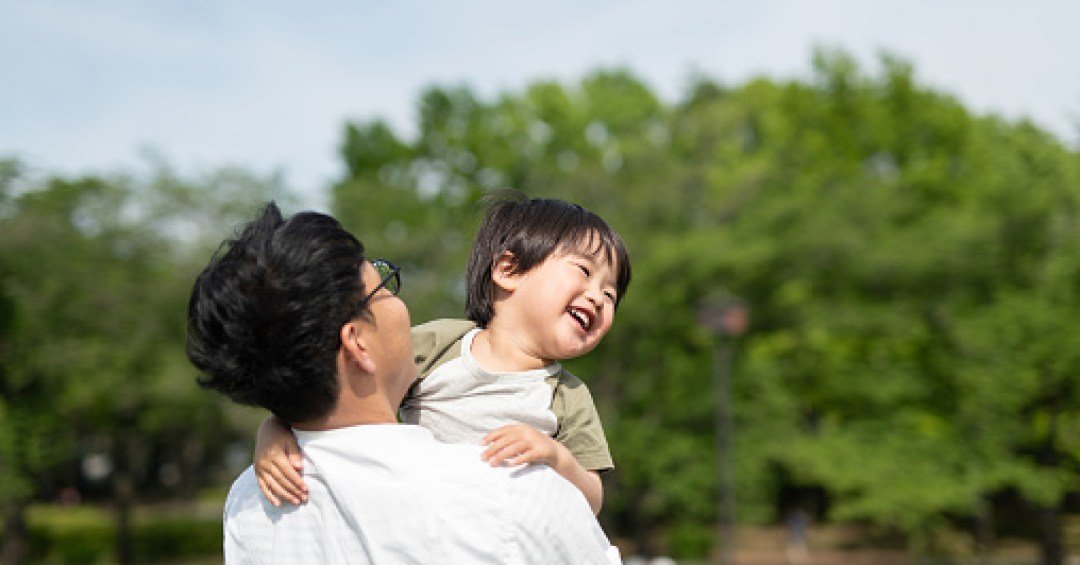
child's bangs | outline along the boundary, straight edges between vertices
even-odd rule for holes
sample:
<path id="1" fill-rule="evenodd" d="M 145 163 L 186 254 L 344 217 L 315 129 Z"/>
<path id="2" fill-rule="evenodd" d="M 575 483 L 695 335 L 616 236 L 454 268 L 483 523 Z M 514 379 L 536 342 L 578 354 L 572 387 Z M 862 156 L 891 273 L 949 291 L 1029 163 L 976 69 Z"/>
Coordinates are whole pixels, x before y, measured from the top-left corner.
<path id="1" fill-rule="evenodd" d="M 593 256 L 598 255 L 602 252 L 607 262 L 614 266 L 620 262 L 615 242 L 611 237 L 599 228 L 591 226 L 584 226 L 564 235 L 559 247 L 565 251 L 580 254 L 584 256 Z"/>
<path id="2" fill-rule="evenodd" d="M 602 253 L 605 259 L 616 271 L 617 299 L 616 304 L 622 300 L 630 281 L 631 273 L 628 255 L 621 238 L 607 224 L 601 223 L 597 225 L 590 224 L 579 226 L 566 232 L 559 239 L 557 248 L 565 252 L 575 253 L 594 258 Z"/>

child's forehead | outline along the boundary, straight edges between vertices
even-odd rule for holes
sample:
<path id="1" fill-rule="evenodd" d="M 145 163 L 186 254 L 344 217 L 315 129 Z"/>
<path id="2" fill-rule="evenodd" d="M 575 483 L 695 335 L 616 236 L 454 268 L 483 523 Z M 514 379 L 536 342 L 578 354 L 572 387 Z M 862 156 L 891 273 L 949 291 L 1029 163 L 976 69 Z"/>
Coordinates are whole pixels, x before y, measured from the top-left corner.
<path id="1" fill-rule="evenodd" d="M 582 258 L 598 263 L 609 263 L 614 266 L 616 262 L 614 251 L 608 247 L 602 239 L 594 233 L 593 235 L 580 238 L 578 241 L 565 243 L 555 250 L 555 255 L 559 255 Z"/>

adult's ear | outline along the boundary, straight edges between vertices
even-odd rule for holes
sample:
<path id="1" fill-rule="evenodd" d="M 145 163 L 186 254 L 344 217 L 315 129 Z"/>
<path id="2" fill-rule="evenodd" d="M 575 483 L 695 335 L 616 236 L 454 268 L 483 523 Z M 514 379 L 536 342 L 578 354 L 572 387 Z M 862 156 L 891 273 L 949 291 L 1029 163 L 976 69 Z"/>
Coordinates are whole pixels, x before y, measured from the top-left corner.
<path id="1" fill-rule="evenodd" d="M 510 251 L 504 251 L 501 255 L 497 257 L 493 263 L 492 270 L 492 279 L 496 286 L 507 291 L 515 291 L 524 274 L 518 271 L 516 257 Z"/>
<path id="2" fill-rule="evenodd" d="M 375 360 L 371 354 L 369 339 L 371 335 L 369 327 L 361 321 L 354 319 L 343 325 L 340 332 L 342 350 L 348 362 L 356 364 L 363 372 L 374 375 L 376 368 Z"/>

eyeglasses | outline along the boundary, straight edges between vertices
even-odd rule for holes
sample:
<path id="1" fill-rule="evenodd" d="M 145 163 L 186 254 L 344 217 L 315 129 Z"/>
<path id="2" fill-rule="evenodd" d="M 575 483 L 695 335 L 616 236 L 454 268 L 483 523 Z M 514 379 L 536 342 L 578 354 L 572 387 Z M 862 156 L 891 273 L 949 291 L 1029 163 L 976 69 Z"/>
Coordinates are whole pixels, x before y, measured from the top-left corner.
<path id="1" fill-rule="evenodd" d="M 371 260 L 372 265 L 381 278 L 381 282 L 372 289 L 363 299 L 360 304 L 365 306 L 380 289 L 385 288 L 393 295 L 397 295 L 401 289 L 400 268 L 385 260 L 381 259 Z"/>

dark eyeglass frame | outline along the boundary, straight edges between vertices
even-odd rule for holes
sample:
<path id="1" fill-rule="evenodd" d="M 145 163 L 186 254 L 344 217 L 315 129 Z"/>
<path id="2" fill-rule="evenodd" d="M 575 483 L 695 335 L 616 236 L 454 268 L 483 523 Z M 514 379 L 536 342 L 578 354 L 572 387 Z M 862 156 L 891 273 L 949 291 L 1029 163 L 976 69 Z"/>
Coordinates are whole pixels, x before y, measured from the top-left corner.
<path id="1" fill-rule="evenodd" d="M 376 259 L 369 262 L 382 277 L 380 283 L 373 288 L 360 302 L 361 307 L 366 305 L 380 289 L 385 288 L 393 295 L 397 296 L 401 289 L 400 269 L 401 268 L 384 259 Z"/>

